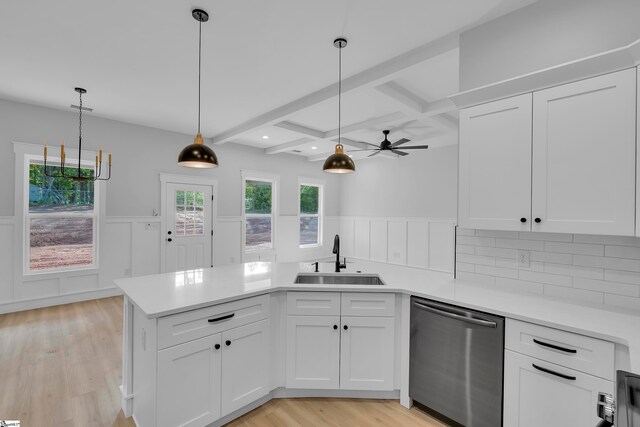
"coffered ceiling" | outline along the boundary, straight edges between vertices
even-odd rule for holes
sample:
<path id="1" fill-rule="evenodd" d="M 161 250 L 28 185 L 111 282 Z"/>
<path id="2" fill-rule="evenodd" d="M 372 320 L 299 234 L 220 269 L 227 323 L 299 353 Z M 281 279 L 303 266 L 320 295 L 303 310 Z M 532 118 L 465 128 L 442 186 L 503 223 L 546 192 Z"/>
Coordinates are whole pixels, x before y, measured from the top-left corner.
<path id="1" fill-rule="evenodd" d="M 0 97 L 67 110 L 77 99 L 73 86 L 86 87 L 85 105 L 94 108 L 93 115 L 190 134 L 195 132 L 197 112 L 197 24 L 189 12 L 196 6 L 205 9 L 212 17 L 203 27 L 202 102 L 203 134 L 216 144 L 237 143 L 262 148 L 268 154 L 295 153 L 317 161 L 333 150 L 337 133 L 337 101 L 338 51 L 331 43 L 336 36 L 345 36 L 350 43 L 343 51 L 343 141 L 348 149 L 361 147 L 358 141 L 380 143 L 383 129 L 392 129 L 391 141 L 404 137 L 434 146 L 456 142 L 457 113 L 446 97 L 458 91 L 458 33 L 535 1 L 529 0 L 208 0 L 197 1 L 152 0 L 7 0 L 0 3 Z"/>

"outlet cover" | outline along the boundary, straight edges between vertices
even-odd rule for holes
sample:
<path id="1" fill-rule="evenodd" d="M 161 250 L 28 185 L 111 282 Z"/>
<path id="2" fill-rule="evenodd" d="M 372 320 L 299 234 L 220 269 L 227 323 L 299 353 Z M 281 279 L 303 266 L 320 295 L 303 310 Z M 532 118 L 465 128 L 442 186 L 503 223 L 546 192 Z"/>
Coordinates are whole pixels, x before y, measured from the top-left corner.
<path id="1" fill-rule="evenodd" d="M 530 251 L 524 250 L 518 250 L 518 266 L 522 268 L 530 268 Z"/>

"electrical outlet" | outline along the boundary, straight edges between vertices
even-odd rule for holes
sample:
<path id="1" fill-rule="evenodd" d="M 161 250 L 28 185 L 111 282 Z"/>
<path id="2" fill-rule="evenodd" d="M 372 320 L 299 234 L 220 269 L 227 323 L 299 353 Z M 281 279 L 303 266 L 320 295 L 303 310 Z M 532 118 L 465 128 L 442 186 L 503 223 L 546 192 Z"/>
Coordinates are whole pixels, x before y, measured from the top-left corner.
<path id="1" fill-rule="evenodd" d="M 518 263 L 519 267 L 528 268 L 530 267 L 530 251 L 524 250 L 518 250 Z"/>
<path id="2" fill-rule="evenodd" d="M 126 277 L 130 277 L 131 275 L 131 268 L 125 268 L 124 271 L 124 276 Z"/>

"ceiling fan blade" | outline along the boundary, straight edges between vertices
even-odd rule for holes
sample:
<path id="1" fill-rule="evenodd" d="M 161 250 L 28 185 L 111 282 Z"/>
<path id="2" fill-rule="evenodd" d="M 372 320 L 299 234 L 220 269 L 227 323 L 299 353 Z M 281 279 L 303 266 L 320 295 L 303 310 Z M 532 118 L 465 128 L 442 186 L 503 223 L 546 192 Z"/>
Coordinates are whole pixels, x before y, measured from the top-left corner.
<path id="1" fill-rule="evenodd" d="M 408 142 L 410 142 L 410 140 L 405 138 L 402 138 L 391 145 L 391 147 L 397 147 Z"/>
<path id="2" fill-rule="evenodd" d="M 372 157 L 380 153 L 380 150 L 377 151 L 366 157 Z"/>
<path id="3" fill-rule="evenodd" d="M 376 148 L 377 149 L 381 148 L 379 146 L 379 145 L 374 144 L 363 141 L 357 141 L 363 144 L 365 144 Z"/>
<path id="4" fill-rule="evenodd" d="M 403 150 L 410 149 L 426 149 L 430 146 L 426 145 L 422 145 L 418 146 L 412 146 L 402 147 Z"/>
<path id="5" fill-rule="evenodd" d="M 406 153 L 392 148 L 389 150 L 391 151 L 395 154 L 402 156 L 405 156 L 409 154 L 410 153 Z"/>

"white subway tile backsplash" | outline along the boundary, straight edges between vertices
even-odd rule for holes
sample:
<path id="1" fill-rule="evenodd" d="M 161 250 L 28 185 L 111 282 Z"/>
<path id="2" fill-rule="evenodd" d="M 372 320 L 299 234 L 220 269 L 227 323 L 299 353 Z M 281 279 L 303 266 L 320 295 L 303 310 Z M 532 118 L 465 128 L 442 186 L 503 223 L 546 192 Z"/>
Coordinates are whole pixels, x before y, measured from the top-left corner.
<path id="1" fill-rule="evenodd" d="M 456 253 L 473 254 L 475 254 L 475 246 L 459 244 L 456 247 Z"/>
<path id="2" fill-rule="evenodd" d="M 517 249 L 499 248 L 494 247 L 476 246 L 475 249 L 475 254 L 479 255 L 499 257 L 502 258 L 509 258 L 516 259 L 518 250 Z"/>
<path id="3" fill-rule="evenodd" d="M 592 304 L 604 304 L 604 297 L 603 293 L 580 289 L 570 288 L 545 284 L 544 287 L 544 295 L 556 298 L 580 302 L 584 302 Z"/>
<path id="4" fill-rule="evenodd" d="M 494 257 L 465 254 L 458 254 L 455 259 L 460 262 L 469 263 L 480 265 L 486 265 L 495 266 L 495 259 Z"/>
<path id="5" fill-rule="evenodd" d="M 600 280 L 596 280 L 577 277 L 573 279 L 573 286 L 576 288 L 602 292 L 607 293 L 629 296 L 638 298 L 640 295 L 640 286 L 638 285 Z"/>
<path id="6" fill-rule="evenodd" d="M 605 256 L 610 257 L 626 258 L 635 259 L 640 259 L 640 247 L 617 246 L 607 245 L 605 248 Z"/>
<path id="7" fill-rule="evenodd" d="M 488 275 L 498 277 L 510 278 L 514 279 L 518 278 L 518 270 L 514 269 L 495 267 L 483 265 L 476 265 L 475 269 L 475 273 Z"/>
<path id="8" fill-rule="evenodd" d="M 458 277 L 498 289 L 540 294 L 550 297 L 640 311 L 640 238 L 631 237 L 578 235 L 555 233 L 521 232 L 485 230 L 458 229 L 457 253 Z M 520 265 L 518 254 L 520 250 L 529 251 L 529 265 Z"/>
<path id="9" fill-rule="evenodd" d="M 544 247 L 547 252 L 567 253 L 576 254 L 586 255 L 603 256 L 604 254 L 604 245 L 574 243 L 552 242 L 545 242 Z"/>
<path id="10" fill-rule="evenodd" d="M 530 254 L 530 260 L 535 261 L 546 262 L 558 264 L 573 264 L 573 258 L 572 254 L 568 254 L 548 252 L 543 252 L 531 251 Z"/>
<path id="11" fill-rule="evenodd" d="M 529 240 L 515 239 L 495 239 L 495 246 L 505 248 L 524 249 L 538 251 L 544 251 L 544 241 Z"/>
<path id="12" fill-rule="evenodd" d="M 542 295 L 544 284 L 539 283 L 507 278 L 499 277 L 495 277 L 495 288 L 501 290 L 521 292 Z"/>
<path id="13" fill-rule="evenodd" d="M 572 242 L 574 237 L 570 234 L 553 233 L 533 232 L 519 232 L 519 238 L 526 240 L 541 240 L 545 241 L 568 242 Z"/>
<path id="14" fill-rule="evenodd" d="M 503 238 L 518 239 L 518 231 L 492 230 L 476 230 L 476 236 L 487 237 Z"/>
<path id="15" fill-rule="evenodd" d="M 542 283 L 568 287 L 572 287 L 572 277 L 532 271 L 520 270 L 519 273 L 519 278 L 523 280 Z"/>
<path id="16" fill-rule="evenodd" d="M 495 238 L 484 237 L 462 236 L 459 235 L 457 238 L 457 244 L 471 245 L 484 246 L 495 246 Z"/>
<path id="17" fill-rule="evenodd" d="M 566 265 L 549 263 L 545 263 L 544 271 L 548 273 L 564 275 L 576 277 L 581 277 L 593 279 L 604 279 L 604 270 L 601 268 L 584 267 L 580 266 Z"/>
<path id="18" fill-rule="evenodd" d="M 605 270 L 604 275 L 604 279 L 609 281 L 636 284 L 640 285 L 640 273 L 623 271 L 615 270 Z"/>

